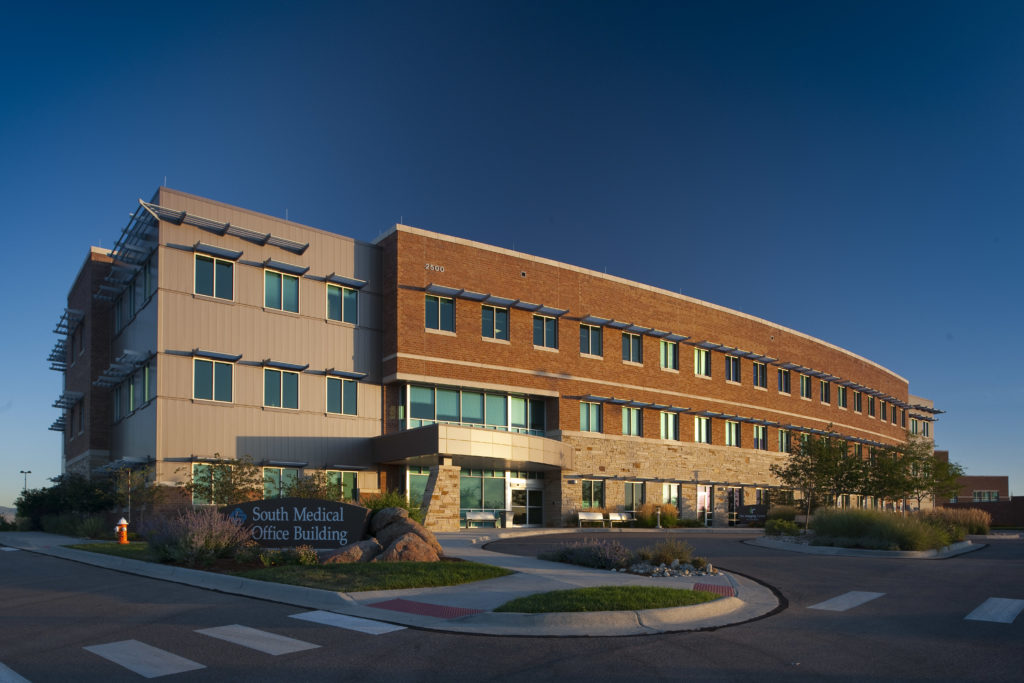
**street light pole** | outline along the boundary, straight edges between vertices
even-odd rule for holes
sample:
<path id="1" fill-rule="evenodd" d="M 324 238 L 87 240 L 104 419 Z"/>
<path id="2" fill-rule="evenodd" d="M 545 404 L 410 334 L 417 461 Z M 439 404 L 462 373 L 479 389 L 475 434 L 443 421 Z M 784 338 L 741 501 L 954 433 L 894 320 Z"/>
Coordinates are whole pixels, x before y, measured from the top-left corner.
<path id="1" fill-rule="evenodd" d="M 22 470 L 18 472 L 24 475 L 23 492 L 27 491 L 27 475 L 33 472 L 30 471 L 32 470 Z"/>

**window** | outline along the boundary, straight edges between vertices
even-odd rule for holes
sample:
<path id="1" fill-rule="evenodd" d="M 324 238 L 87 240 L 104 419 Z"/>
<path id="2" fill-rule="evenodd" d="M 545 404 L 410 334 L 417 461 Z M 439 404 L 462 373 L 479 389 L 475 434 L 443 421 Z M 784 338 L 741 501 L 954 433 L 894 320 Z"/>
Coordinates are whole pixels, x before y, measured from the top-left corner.
<path id="1" fill-rule="evenodd" d="M 891 406 L 891 423 L 895 425 L 897 422 L 897 409 L 895 406 Z"/>
<path id="2" fill-rule="evenodd" d="M 358 318 L 358 290 L 328 283 L 327 288 L 327 319 L 339 321 L 356 325 Z"/>
<path id="3" fill-rule="evenodd" d="M 554 349 L 558 349 L 557 323 L 557 319 L 549 317 L 533 315 L 533 343 L 535 346 Z"/>
<path id="4" fill-rule="evenodd" d="M 788 453 L 791 448 L 791 431 L 779 429 L 778 438 L 779 452 L 783 452 Z"/>
<path id="5" fill-rule="evenodd" d="M 875 415 L 875 396 L 868 396 L 868 412 L 869 416 L 874 417 Z"/>
<path id="6" fill-rule="evenodd" d="M 854 454 L 855 458 L 859 460 L 863 459 L 863 444 L 854 444 Z"/>
<path id="7" fill-rule="evenodd" d="M 791 394 L 791 374 L 790 370 L 778 369 L 778 390 L 780 393 Z"/>
<path id="8" fill-rule="evenodd" d="M 264 406 L 291 409 L 298 409 L 298 373 L 264 368 Z"/>
<path id="9" fill-rule="evenodd" d="M 901 408 L 900 413 L 901 423 L 901 427 L 905 429 L 906 427 L 906 410 Z"/>
<path id="10" fill-rule="evenodd" d="M 859 413 L 862 412 L 862 393 L 859 391 L 853 391 L 854 407 L 854 411 Z"/>
<path id="11" fill-rule="evenodd" d="M 887 403 L 883 399 L 880 403 L 880 419 L 885 422 L 888 418 L 887 409 Z"/>
<path id="12" fill-rule="evenodd" d="M 847 387 L 843 386 L 837 386 L 837 406 L 843 408 L 847 408 Z"/>
<path id="13" fill-rule="evenodd" d="M 741 445 L 740 438 L 740 426 L 738 422 L 726 420 L 725 425 L 725 445 L 730 446 L 738 447 Z"/>
<path id="14" fill-rule="evenodd" d="M 624 510 L 635 512 L 644 504 L 644 484 L 641 482 L 626 482 L 625 487 Z"/>
<path id="15" fill-rule="evenodd" d="M 233 300 L 233 262 L 197 254 L 195 258 L 195 293 L 197 294 L 229 300 Z"/>
<path id="16" fill-rule="evenodd" d="M 325 470 L 325 481 L 329 499 L 335 500 L 339 499 L 347 501 L 351 501 L 355 500 L 358 479 L 356 471 Z M 417 501 L 418 502 L 422 500 L 422 494 Z"/>
<path id="17" fill-rule="evenodd" d="M 198 399 L 228 402 L 232 402 L 232 377 L 233 367 L 231 363 L 206 360 L 196 358 L 194 362 L 194 398 Z"/>
<path id="18" fill-rule="evenodd" d="M 507 341 L 509 337 L 508 314 L 508 309 L 484 305 L 481 310 L 481 331 L 482 337 Z"/>
<path id="19" fill-rule="evenodd" d="M 622 333 L 622 360 L 637 363 L 642 363 L 642 338 L 639 334 Z"/>
<path id="20" fill-rule="evenodd" d="M 711 377 L 711 362 L 710 351 L 706 349 L 694 348 L 694 372 L 696 376 Z"/>
<path id="21" fill-rule="evenodd" d="M 624 435 L 637 436 L 642 436 L 642 410 L 638 407 L 628 407 L 624 406 L 622 409 L 622 432 Z"/>
<path id="22" fill-rule="evenodd" d="M 431 329 L 451 332 L 455 332 L 455 304 L 454 299 L 430 295 L 426 295 L 425 300 L 425 325 L 427 329 Z"/>
<path id="23" fill-rule="evenodd" d="M 972 502 L 999 502 L 999 495 L 998 491 L 988 490 L 974 490 L 972 496 Z"/>
<path id="24" fill-rule="evenodd" d="M 582 492 L 581 509 L 600 508 L 604 508 L 605 492 L 604 481 L 598 480 L 582 480 Z"/>
<path id="25" fill-rule="evenodd" d="M 439 422 L 536 435 L 545 435 L 546 405 L 543 399 L 530 398 L 505 394 L 437 387 L 411 385 L 407 388 L 409 418 L 407 423 L 402 410 L 399 418 L 402 422 L 402 429 L 412 429 Z M 406 400 L 403 396 L 403 409 Z"/>
<path id="26" fill-rule="evenodd" d="M 510 431 L 517 433 L 524 433 L 543 436 L 545 431 L 546 407 L 543 399 L 536 399 L 517 396 L 510 396 Z"/>
<path id="27" fill-rule="evenodd" d="M 811 399 L 811 377 L 807 375 L 801 374 L 800 377 L 800 390 L 802 398 Z"/>
<path id="28" fill-rule="evenodd" d="M 660 364 L 662 369 L 679 370 L 678 342 L 662 341 L 660 343 Z"/>
<path id="29" fill-rule="evenodd" d="M 762 425 L 753 425 L 753 448 L 760 450 L 767 450 L 766 426 Z"/>
<path id="30" fill-rule="evenodd" d="M 752 362 L 752 366 L 753 386 L 761 388 L 766 388 L 767 384 L 767 369 L 765 364 L 760 362 Z"/>
<path id="31" fill-rule="evenodd" d="M 660 438 L 667 440 L 678 440 L 678 415 L 673 412 L 663 412 L 660 412 Z"/>
<path id="32" fill-rule="evenodd" d="M 913 418 L 910 420 L 911 426 L 910 430 L 912 435 L 917 435 L 919 430 L 919 424 L 917 419 Z"/>
<path id="33" fill-rule="evenodd" d="M 603 356 L 602 341 L 602 328 L 583 324 L 580 324 L 580 353 L 586 355 L 599 356 Z"/>
<path id="34" fill-rule="evenodd" d="M 601 432 L 601 404 L 588 402 L 580 402 L 580 430 L 586 432 Z"/>
<path id="35" fill-rule="evenodd" d="M 460 473 L 460 507 L 463 511 L 472 510 L 506 510 L 506 498 L 505 494 L 506 482 L 504 470 L 488 470 L 463 468 Z"/>
<path id="36" fill-rule="evenodd" d="M 264 306 L 268 308 L 298 313 L 298 288 L 299 278 L 296 276 L 269 270 L 265 270 L 265 299 Z"/>
<path id="37" fill-rule="evenodd" d="M 268 467 L 263 467 L 264 499 L 278 498 L 287 496 L 290 488 L 297 482 L 299 473 L 298 468 Z"/>
<path id="38" fill-rule="evenodd" d="M 327 402 L 326 411 L 330 413 L 352 415 L 357 415 L 357 383 L 353 380 L 327 377 Z"/>
<path id="39" fill-rule="evenodd" d="M 206 505 L 210 504 L 214 494 L 213 488 L 212 469 L 210 464 L 192 463 L 192 479 L 193 483 L 192 498 L 193 505 Z"/>
<path id="40" fill-rule="evenodd" d="M 711 417 L 695 416 L 694 421 L 694 430 L 695 434 L 694 438 L 695 442 L 710 444 L 711 442 Z"/>
<path id="41" fill-rule="evenodd" d="M 741 381 L 740 367 L 740 360 L 738 357 L 726 355 L 725 358 L 725 375 L 726 381 L 739 382 Z"/>
<path id="42" fill-rule="evenodd" d="M 820 399 L 822 403 L 831 403 L 831 382 L 824 380 L 820 380 Z"/>
<path id="43" fill-rule="evenodd" d="M 930 423 L 927 421 L 923 421 L 922 426 L 922 432 L 923 436 L 930 436 Z"/>

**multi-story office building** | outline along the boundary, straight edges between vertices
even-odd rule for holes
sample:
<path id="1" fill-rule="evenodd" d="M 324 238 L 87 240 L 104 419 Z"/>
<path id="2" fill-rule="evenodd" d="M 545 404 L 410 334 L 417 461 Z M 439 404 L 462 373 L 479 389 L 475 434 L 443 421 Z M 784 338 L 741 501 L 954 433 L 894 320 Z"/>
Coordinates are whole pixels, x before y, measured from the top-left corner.
<path id="1" fill-rule="evenodd" d="M 163 188 L 141 205 L 109 255 L 94 250 L 71 290 L 51 359 L 65 377 L 65 391 L 56 405 L 64 412 L 53 428 L 64 431 L 64 468 L 87 473 L 111 463 L 149 463 L 157 483 L 174 484 L 202 474 L 211 459 L 248 457 L 264 468 L 265 496 L 279 496 L 301 474 L 323 469 L 350 494 L 399 489 L 427 504 L 429 525 L 453 529 L 466 511 L 495 511 L 510 525 L 562 525 L 580 508 L 634 509 L 644 501 L 675 505 L 684 514 L 724 525 L 739 505 L 762 503 L 778 485 L 769 471 L 799 435 L 833 432 L 856 452 L 902 441 L 913 424 L 933 435 L 934 407 L 909 394 L 907 380 L 863 357 L 768 321 L 660 289 L 519 252 L 399 225 L 371 244 Z"/>

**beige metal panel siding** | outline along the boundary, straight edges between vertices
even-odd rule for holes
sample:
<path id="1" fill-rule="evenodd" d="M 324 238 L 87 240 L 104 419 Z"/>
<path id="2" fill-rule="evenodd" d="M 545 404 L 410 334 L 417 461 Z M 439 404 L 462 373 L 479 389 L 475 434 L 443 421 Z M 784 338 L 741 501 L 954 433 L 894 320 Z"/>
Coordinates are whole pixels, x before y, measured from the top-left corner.
<path id="1" fill-rule="evenodd" d="M 156 443 L 156 432 L 157 408 L 155 401 L 136 411 L 116 424 L 112 431 L 112 452 L 117 459 L 144 460 L 157 456 Z"/>

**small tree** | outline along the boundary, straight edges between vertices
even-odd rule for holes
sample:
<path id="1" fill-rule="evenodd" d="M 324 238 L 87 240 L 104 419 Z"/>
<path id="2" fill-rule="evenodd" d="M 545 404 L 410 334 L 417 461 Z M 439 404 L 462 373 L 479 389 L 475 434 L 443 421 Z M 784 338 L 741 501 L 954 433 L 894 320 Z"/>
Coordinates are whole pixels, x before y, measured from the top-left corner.
<path id="1" fill-rule="evenodd" d="M 343 486 L 341 482 L 330 482 L 324 470 L 316 470 L 307 475 L 302 475 L 289 485 L 285 492 L 286 496 L 292 497 L 338 501 L 343 500 Z"/>
<path id="2" fill-rule="evenodd" d="M 912 479 L 910 475 L 910 460 L 903 458 L 902 446 L 889 446 L 873 450 L 867 464 L 862 493 L 882 500 L 895 502 L 909 497 L 913 488 Z"/>
<path id="3" fill-rule="evenodd" d="M 166 493 L 164 488 L 155 484 L 151 476 L 153 468 L 150 464 L 140 468 L 121 467 L 114 471 L 113 475 L 114 489 L 117 505 L 128 508 L 128 521 L 134 523 L 142 520 L 133 519 L 133 511 L 154 504 L 160 503 Z"/>
<path id="4" fill-rule="evenodd" d="M 55 484 L 47 488 L 26 490 L 14 501 L 19 516 L 29 519 L 33 528 L 41 528 L 43 515 L 59 515 L 68 513 L 80 516 L 109 510 L 115 503 L 115 497 L 107 480 L 91 481 L 78 474 L 66 473 L 50 479 Z"/>
<path id="5" fill-rule="evenodd" d="M 801 439 L 793 443 L 785 463 L 771 465 L 770 470 L 781 482 L 792 489 L 800 491 L 806 502 L 806 512 L 805 529 L 809 521 L 812 500 L 818 494 L 820 481 L 816 469 L 815 455 L 811 449 L 807 447 L 808 440 Z"/>
<path id="6" fill-rule="evenodd" d="M 862 486 L 864 470 L 862 461 L 850 456 L 846 442 L 829 436 L 808 435 L 792 444 L 788 459 L 784 465 L 771 465 L 771 472 L 788 486 L 801 491 L 806 501 L 807 509 L 806 527 L 809 522 L 812 501 L 817 497 L 828 496 L 835 505 L 842 495 L 859 490 Z"/>
<path id="7" fill-rule="evenodd" d="M 222 460 L 216 452 L 212 461 L 203 464 L 207 467 L 199 473 L 192 470 L 190 480 L 180 486 L 195 500 L 204 501 L 209 504 L 227 505 L 261 499 L 263 495 L 263 475 L 262 468 L 256 465 L 248 455 L 236 460 Z"/>

